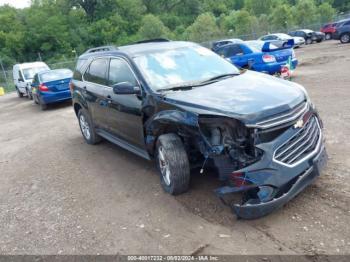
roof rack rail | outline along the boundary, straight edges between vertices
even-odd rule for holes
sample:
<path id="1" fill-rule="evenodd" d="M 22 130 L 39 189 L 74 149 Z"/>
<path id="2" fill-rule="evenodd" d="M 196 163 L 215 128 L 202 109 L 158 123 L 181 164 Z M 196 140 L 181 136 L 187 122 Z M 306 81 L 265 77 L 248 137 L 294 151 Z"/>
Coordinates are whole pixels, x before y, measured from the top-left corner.
<path id="1" fill-rule="evenodd" d="M 100 52 L 107 51 L 111 51 L 118 50 L 118 47 L 113 45 L 109 45 L 111 46 L 102 46 L 89 49 L 83 53 L 86 53 L 84 54 L 91 53 Z"/>
<path id="2" fill-rule="evenodd" d="M 154 38 L 156 39 L 151 39 L 143 40 L 132 43 L 133 44 L 149 43 L 156 42 L 170 42 L 171 40 L 164 38 Z"/>

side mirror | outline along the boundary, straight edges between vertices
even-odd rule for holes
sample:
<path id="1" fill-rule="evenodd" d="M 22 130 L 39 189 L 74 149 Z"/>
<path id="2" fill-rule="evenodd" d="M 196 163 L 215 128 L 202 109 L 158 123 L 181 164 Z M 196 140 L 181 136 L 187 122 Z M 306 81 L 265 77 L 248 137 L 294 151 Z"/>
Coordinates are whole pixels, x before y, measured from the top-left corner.
<path id="1" fill-rule="evenodd" d="M 140 90 L 141 91 L 139 86 L 135 86 L 129 82 L 120 82 L 122 83 L 118 83 L 114 85 L 113 86 L 113 92 L 116 94 L 124 95 L 129 94 L 140 94 Z"/>

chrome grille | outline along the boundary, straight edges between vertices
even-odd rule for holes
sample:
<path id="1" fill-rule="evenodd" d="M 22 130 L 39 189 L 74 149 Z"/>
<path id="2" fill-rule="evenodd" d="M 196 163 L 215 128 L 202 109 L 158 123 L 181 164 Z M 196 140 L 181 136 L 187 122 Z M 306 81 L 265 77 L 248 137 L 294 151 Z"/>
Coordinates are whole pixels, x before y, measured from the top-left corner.
<path id="1" fill-rule="evenodd" d="M 317 118 L 314 116 L 309 119 L 309 120 L 300 130 L 297 134 L 292 137 L 286 142 L 279 147 L 275 152 L 274 159 L 285 164 L 289 165 L 293 165 L 297 163 L 312 154 L 313 154 L 321 138 L 321 130 Z"/>
<path id="2" fill-rule="evenodd" d="M 283 124 L 288 123 L 297 119 L 306 112 L 309 108 L 309 106 L 307 102 L 303 102 L 287 112 L 279 114 L 260 122 L 251 125 L 247 125 L 248 127 L 264 129 L 275 127 Z"/>

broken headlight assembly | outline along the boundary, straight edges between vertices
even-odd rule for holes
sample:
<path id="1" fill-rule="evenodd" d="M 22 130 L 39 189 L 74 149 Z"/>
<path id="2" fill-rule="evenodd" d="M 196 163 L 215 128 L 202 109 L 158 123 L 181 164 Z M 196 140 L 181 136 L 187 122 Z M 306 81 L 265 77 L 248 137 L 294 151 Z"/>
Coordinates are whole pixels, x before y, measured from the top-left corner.
<path id="1" fill-rule="evenodd" d="M 255 138 L 253 130 L 248 128 L 239 121 L 231 118 L 223 117 L 217 117 L 203 116 L 199 118 L 200 133 L 202 140 L 199 144 L 199 149 L 205 159 L 210 158 L 214 161 L 215 167 L 217 168 L 220 180 L 226 180 L 231 178 L 231 174 L 235 171 L 245 167 L 254 163 L 260 159 L 263 151 L 255 147 Z"/>

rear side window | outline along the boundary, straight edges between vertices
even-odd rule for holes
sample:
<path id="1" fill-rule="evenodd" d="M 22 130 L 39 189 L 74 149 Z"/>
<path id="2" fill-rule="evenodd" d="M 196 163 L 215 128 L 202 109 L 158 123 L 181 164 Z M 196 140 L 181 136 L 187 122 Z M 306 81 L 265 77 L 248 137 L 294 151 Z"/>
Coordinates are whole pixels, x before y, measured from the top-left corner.
<path id="1" fill-rule="evenodd" d="M 231 45 L 226 47 L 225 47 L 218 52 L 221 56 L 227 57 L 231 57 L 240 54 L 240 55 L 245 53 L 243 51 L 242 48 L 238 45 Z"/>
<path id="2" fill-rule="evenodd" d="M 89 67 L 85 73 L 84 76 L 84 80 L 98 84 L 105 85 L 106 85 L 107 81 L 106 77 L 107 75 L 108 63 L 108 59 L 104 58 L 100 58 L 92 61 Z"/>
<path id="3" fill-rule="evenodd" d="M 109 78 L 108 85 L 111 86 L 123 82 L 129 82 L 136 86 L 137 85 L 137 81 L 132 71 L 126 61 L 122 60 L 123 59 L 112 58 L 110 61 Z"/>

